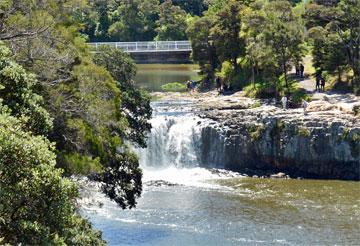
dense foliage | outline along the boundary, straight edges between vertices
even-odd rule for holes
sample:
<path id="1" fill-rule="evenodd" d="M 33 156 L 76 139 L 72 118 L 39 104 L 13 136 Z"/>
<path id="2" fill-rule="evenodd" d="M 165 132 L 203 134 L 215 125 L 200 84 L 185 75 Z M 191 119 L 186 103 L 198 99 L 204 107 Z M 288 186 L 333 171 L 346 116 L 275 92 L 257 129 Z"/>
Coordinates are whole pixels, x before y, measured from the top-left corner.
<path id="1" fill-rule="evenodd" d="M 339 82 L 345 77 L 348 87 L 359 94 L 359 86 L 360 28 L 359 24 L 360 8 L 359 1 L 352 0 L 326 1 L 249 0 L 233 0 L 229 1 L 217 0 L 212 1 L 207 11 L 200 17 L 193 17 L 188 24 L 187 35 L 191 41 L 193 50 L 192 55 L 194 61 L 198 62 L 206 84 L 210 77 L 213 82 L 215 73 L 223 77 L 223 80 L 234 88 L 240 89 L 252 82 L 253 88 L 247 87 L 247 91 L 254 90 L 249 94 L 263 96 L 278 96 L 282 94 L 295 95 L 300 93 L 288 74 L 295 66 L 299 67 L 303 63 L 303 59 L 309 52 L 313 58 L 313 65 L 318 73 L 323 76 L 336 74 Z M 230 70 L 228 64 L 233 64 Z"/>
<path id="2" fill-rule="evenodd" d="M 150 101 L 148 95 L 136 89 L 132 82 L 135 71 L 135 66 L 129 57 L 118 51 L 112 61 L 116 68 L 107 66 L 102 62 L 106 54 L 95 59 L 86 44 L 86 40 L 80 32 L 83 26 L 79 14 L 87 11 L 90 5 L 85 1 L 80 0 L 18 1 L 6 0 L 0 2 L 0 37 L 10 49 L 0 46 L 0 93 L 2 125 L 0 134 L 1 198 L 10 199 L 5 203 L 1 202 L 1 216 L 0 243 L 7 242 L 14 244 L 24 242 L 35 245 L 46 244 L 69 244 L 94 245 L 103 244 L 100 234 L 92 230 L 88 222 L 81 219 L 75 212 L 76 186 L 62 177 L 62 172 L 54 166 L 64 168 L 64 175 L 83 174 L 101 182 L 104 193 L 123 208 L 133 208 L 142 191 L 141 172 L 137 158 L 128 147 L 129 143 L 141 146 L 146 146 L 146 133 L 151 129 L 148 120 L 151 116 Z M 21 191 L 26 185 L 28 189 Z"/>
<path id="3" fill-rule="evenodd" d="M 94 58 L 95 63 L 106 68 L 117 82 L 118 87 L 120 88 L 121 100 L 120 107 L 122 112 L 126 117 L 128 123 L 128 127 L 124 137 L 140 147 L 146 147 L 146 134 L 150 131 L 151 127 L 148 121 L 150 120 L 152 114 L 152 110 L 150 106 L 150 96 L 144 91 L 135 87 L 135 83 L 133 79 L 136 73 L 136 67 L 129 55 L 122 52 L 118 49 L 107 46 L 103 46 L 98 49 L 99 53 Z"/>
<path id="4" fill-rule="evenodd" d="M 150 41 L 155 39 L 160 40 L 187 40 L 186 31 L 187 21 L 190 16 L 201 15 L 204 10 L 206 10 L 210 1 L 204 0 L 189 0 L 185 1 L 181 0 L 124 0 L 122 1 L 108 0 L 106 1 L 90 1 L 89 7 L 78 11 L 76 16 L 84 25 L 83 33 L 87 35 L 91 41 Z"/>
<path id="5" fill-rule="evenodd" d="M 33 87 L 36 83 L 34 76 L 25 72 L 25 70 L 10 58 L 11 52 L 1 44 L 0 49 L 0 151 L 0 243 L 44 245 L 48 244 L 91 245 L 102 245 L 101 234 L 92 230 L 91 225 L 76 213 L 75 200 L 78 196 L 77 189 L 74 183 L 63 177 L 60 169 L 55 168 L 56 158 L 54 151 L 54 147 L 43 134 L 51 130 L 52 121 L 43 105 L 43 98 L 33 91 Z"/>
<path id="6" fill-rule="evenodd" d="M 313 47 L 312 52 L 314 59 L 314 65 L 316 69 L 322 71 L 324 70 L 330 73 L 337 73 L 340 82 L 345 71 L 348 76 L 346 79 L 350 80 L 352 88 L 358 93 L 360 93 L 360 19 L 360 2 L 355 0 L 327 1 L 318 0 L 309 5 L 304 15 L 306 26 L 309 30 L 309 40 Z"/>

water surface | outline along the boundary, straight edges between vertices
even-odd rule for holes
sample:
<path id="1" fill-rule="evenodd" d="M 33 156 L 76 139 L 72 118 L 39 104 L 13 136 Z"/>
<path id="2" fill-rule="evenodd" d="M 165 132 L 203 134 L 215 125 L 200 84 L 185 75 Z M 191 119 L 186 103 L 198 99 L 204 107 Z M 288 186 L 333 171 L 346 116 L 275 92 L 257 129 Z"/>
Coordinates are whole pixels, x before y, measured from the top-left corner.
<path id="1" fill-rule="evenodd" d="M 199 178 L 193 175 L 195 182 L 189 182 L 191 178 L 183 173 L 192 173 L 191 169 L 178 172 L 189 184 L 165 186 L 145 186 L 145 191 L 136 209 L 129 211 L 123 211 L 114 204 L 104 200 L 104 207 L 90 208 L 84 210 L 90 217 L 96 228 L 103 231 L 103 235 L 110 245 L 285 245 L 358 245 L 360 239 L 359 228 L 360 221 L 359 194 L 359 183 L 353 182 L 302 180 L 277 180 L 250 178 L 228 178 L 218 179 L 214 176 L 200 185 Z M 193 170 L 198 175 L 205 175 L 208 179 L 210 174 L 205 170 Z M 169 180 L 180 179 L 169 177 L 169 171 L 164 171 Z"/>
<path id="2" fill-rule="evenodd" d="M 199 80 L 198 72 L 198 66 L 193 64 L 137 64 L 137 74 L 135 78 L 137 85 L 151 92 L 158 91 L 162 91 L 161 86 L 167 83 L 175 82 L 184 83 L 189 80 Z"/>

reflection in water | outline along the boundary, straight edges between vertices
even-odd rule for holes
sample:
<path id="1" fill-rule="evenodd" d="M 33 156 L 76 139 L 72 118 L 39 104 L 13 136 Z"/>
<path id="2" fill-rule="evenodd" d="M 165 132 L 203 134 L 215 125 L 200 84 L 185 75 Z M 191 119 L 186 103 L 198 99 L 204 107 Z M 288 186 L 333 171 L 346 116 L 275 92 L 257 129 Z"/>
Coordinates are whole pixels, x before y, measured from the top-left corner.
<path id="1" fill-rule="evenodd" d="M 137 64 L 137 74 L 135 78 L 137 85 L 149 91 L 161 91 L 161 86 L 167 83 L 176 82 L 184 83 L 189 80 L 198 80 L 199 78 L 197 71 L 198 68 L 197 65 L 189 64 L 182 64 L 178 65 L 172 64 Z"/>

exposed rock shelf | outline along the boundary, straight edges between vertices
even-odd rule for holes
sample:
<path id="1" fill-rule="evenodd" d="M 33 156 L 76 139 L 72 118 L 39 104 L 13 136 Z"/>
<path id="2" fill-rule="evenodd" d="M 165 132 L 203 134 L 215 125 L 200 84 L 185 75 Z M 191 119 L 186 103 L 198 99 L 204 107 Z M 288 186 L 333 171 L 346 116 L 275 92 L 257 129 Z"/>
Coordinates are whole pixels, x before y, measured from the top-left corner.
<path id="1" fill-rule="evenodd" d="M 190 101 L 194 111 L 204 120 L 198 124 L 201 129 L 201 135 L 198 139 L 200 148 L 197 152 L 198 160 L 203 166 L 212 167 L 224 167 L 231 170 L 242 171 L 255 174 L 281 172 L 295 176 L 319 178 L 360 180 L 360 120 L 359 115 L 355 115 L 354 108 L 359 107 L 360 98 L 350 94 L 342 95 L 317 94 L 309 104 L 308 113 L 304 116 L 302 108 L 283 110 L 272 101 L 261 101 L 242 97 L 241 93 L 236 93 L 230 96 L 220 96 L 215 92 L 203 93 L 184 94 L 176 93 L 164 93 L 159 95 L 165 100 L 183 100 Z"/>
<path id="2" fill-rule="evenodd" d="M 215 123 L 202 128 L 202 163 L 222 163 L 227 168 L 235 170 L 257 169 L 262 170 L 278 170 L 298 176 L 318 178 L 329 178 L 359 180 L 360 176 L 360 120 L 349 111 L 342 111 L 335 108 L 324 111 L 312 111 L 304 115 L 301 109 L 282 110 L 274 106 L 259 106 L 261 107 L 238 110 L 213 110 L 201 113 L 200 117 L 212 119 Z"/>

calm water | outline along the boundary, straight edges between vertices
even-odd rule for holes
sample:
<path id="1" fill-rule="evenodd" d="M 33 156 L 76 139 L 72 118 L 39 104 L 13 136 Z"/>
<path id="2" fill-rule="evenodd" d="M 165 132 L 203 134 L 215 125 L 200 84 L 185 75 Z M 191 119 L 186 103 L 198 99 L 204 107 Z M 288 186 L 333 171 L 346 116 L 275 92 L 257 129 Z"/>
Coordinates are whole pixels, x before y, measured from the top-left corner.
<path id="1" fill-rule="evenodd" d="M 95 227 L 103 232 L 103 237 L 111 245 L 147 245 L 174 246 L 203 245 L 207 246 L 228 245 L 360 245 L 360 182 L 301 180 L 285 180 L 250 178 L 243 177 L 239 174 L 219 169 L 208 169 L 198 166 L 198 145 L 201 129 L 200 119 L 191 113 L 191 105 L 186 102 L 153 102 L 154 115 L 152 122 L 153 128 L 149 138 L 147 149 L 137 150 L 144 170 L 144 191 L 136 209 L 123 211 L 94 189 L 89 188 L 89 192 L 81 202 L 81 212 L 90 218 Z M 162 82 L 161 76 L 169 72 L 167 71 L 153 74 L 161 81 L 147 84 L 156 90 Z M 176 74 L 168 73 L 169 82 L 183 73 Z M 148 66 L 144 78 L 151 75 L 153 70 Z M 185 81 L 193 72 L 186 70 Z"/>
<path id="2" fill-rule="evenodd" d="M 189 80 L 198 80 L 198 76 L 197 71 L 198 67 L 196 65 L 186 64 L 174 65 L 176 64 L 137 64 L 138 71 L 135 80 L 137 85 L 149 91 L 161 91 L 161 86 L 167 83 L 176 82 L 185 83 Z"/>

